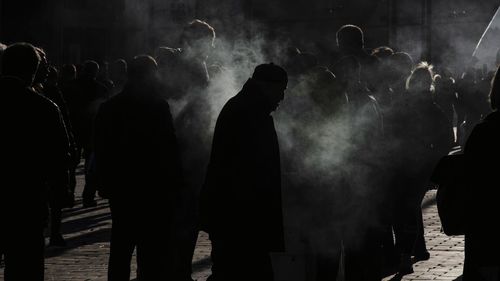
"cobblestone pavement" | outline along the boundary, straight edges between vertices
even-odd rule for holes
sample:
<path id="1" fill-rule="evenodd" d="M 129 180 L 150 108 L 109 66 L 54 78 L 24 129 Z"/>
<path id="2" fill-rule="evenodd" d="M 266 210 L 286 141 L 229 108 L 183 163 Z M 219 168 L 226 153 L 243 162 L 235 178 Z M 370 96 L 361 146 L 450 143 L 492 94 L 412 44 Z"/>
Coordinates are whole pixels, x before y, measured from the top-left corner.
<path id="1" fill-rule="evenodd" d="M 423 201 L 425 233 L 427 247 L 431 255 L 430 259 L 426 261 L 422 261 L 414 264 L 414 273 L 403 277 L 402 279 L 392 276 L 383 280 L 402 280 L 406 281 L 415 280 L 461 280 L 463 267 L 464 251 L 464 236 L 449 237 L 441 232 L 441 226 L 435 202 L 435 191 L 429 191 Z"/>
<path id="2" fill-rule="evenodd" d="M 99 200 L 97 208 L 81 209 L 81 198 L 78 197 L 76 208 L 65 211 L 63 222 L 63 233 L 69 245 L 65 248 L 54 248 L 48 247 L 46 251 L 46 275 L 45 280 L 64 281 L 68 280 L 91 281 L 106 280 L 107 262 L 109 250 L 109 243 L 111 223 L 108 205 L 105 200 Z M 424 201 L 424 217 L 426 228 L 426 237 L 428 248 L 431 254 L 430 260 L 417 263 L 413 266 L 416 273 L 406 276 L 402 279 L 390 276 L 383 280 L 456 280 L 461 274 L 463 263 L 463 254 L 464 248 L 463 237 L 448 237 L 440 232 L 440 223 L 435 204 L 435 192 L 431 191 L 427 195 Z M 210 244 L 206 233 L 200 233 L 193 262 L 194 278 L 200 281 L 205 281 L 210 272 Z M 83 183 L 82 173 L 79 169 L 77 195 L 81 194 Z M 132 279 L 135 279 L 135 259 L 132 263 Z M 0 268 L 0 280 L 3 280 L 3 268 Z"/>

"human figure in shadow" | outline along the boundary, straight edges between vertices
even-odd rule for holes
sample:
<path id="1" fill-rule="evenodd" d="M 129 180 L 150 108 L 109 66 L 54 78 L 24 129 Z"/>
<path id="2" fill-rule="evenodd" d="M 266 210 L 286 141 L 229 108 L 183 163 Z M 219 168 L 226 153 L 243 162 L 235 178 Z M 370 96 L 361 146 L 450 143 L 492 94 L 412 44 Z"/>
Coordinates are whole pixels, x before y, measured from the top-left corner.
<path id="1" fill-rule="evenodd" d="M 40 62 L 40 56 L 32 45 L 25 43 L 17 43 L 10 46 L 5 50 L 2 63 L 3 72 L 0 81 L 0 90 L 2 94 L 3 106 L 1 112 L 4 151 L 2 156 L 5 164 L 0 175 L 5 182 L 0 189 L 0 219 L 2 226 L 0 233 L 0 248 L 5 257 L 5 281 L 33 280 L 44 281 L 44 241 L 43 230 L 47 221 L 47 197 L 52 196 L 66 196 L 68 181 L 69 144 L 65 126 L 58 107 L 52 102 L 33 91 L 32 85 L 36 71 Z"/>
<path id="2" fill-rule="evenodd" d="M 391 65 L 390 66 L 391 61 L 390 59 L 394 53 L 394 52 L 390 47 L 386 46 L 381 46 L 374 49 L 371 53 L 371 55 L 377 58 L 378 62 L 376 65 L 376 73 L 370 73 L 371 76 L 376 75 L 380 78 L 377 83 L 376 91 L 372 92 L 372 94 L 377 100 L 377 101 L 383 113 L 384 112 L 390 109 L 392 94 L 390 87 L 390 76 L 386 74 L 389 73 Z"/>
<path id="3" fill-rule="evenodd" d="M 289 123 L 291 148 L 285 148 L 283 167 L 286 173 L 284 187 L 285 221 L 286 233 L 292 230 L 299 241 L 287 241 L 287 252 L 310 250 L 315 257 L 316 281 L 335 280 L 338 274 L 341 251 L 341 205 L 339 191 L 345 180 L 342 165 L 335 156 L 342 141 L 343 119 L 347 111 L 348 100 L 345 92 L 339 91 L 335 75 L 325 67 L 316 66 L 311 69 L 305 69 L 301 76 L 301 82 L 290 92 L 288 102 L 283 104 L 280 113 L 284 111 L 288 115 L 282 120 Z M 325 158 L 321 161 L 308 161 L 303 159 L 319 159 L 318 153 Z"/>
<path id="4" fill-rule="evenodd" d="M 208 280 L 274 280 L 270 252 L 279 252 L 284 250 L 283 223 L 281 197 L 281 174 L 278 141 L 271 114 L 278 107 L 279 103 L 284 97 L 284 92 L 287 86 L 287 73 L 280 67 L 273 64 L 263 64 L 256 67 L 252 76 L 245 84 L 240 92 L 226 103 L 218 118 L 213 139 L 211 155 L 204 186 L 202 192 L 200 216 L 203 230 L 209 233 L 212 244 L 212 274 Z"/>
<path id="5" fill-rule="evenodd" d="M 481 113 L 476 109 L 477 97 L 477 84 L 475 71 L 473 67 L 467 67 L 466 71 L 462 73 L 461 77 L 457 82 L 457 93 L 458 97 L 457 104 L 458 129 L 460 144 L 463 145 L 467 139 L 472 129 L 480 121 Z"/>
<path id="6" fill-rule="evenodd" d="M 214 28 L 206 22 L 199 20 L 194 20 L 185 26 L 180 37 L 179 44 L 179 48 L 160 47 L 157 52 L 157 56 L 163 64 L 174 59 L 174 71 L 169 72 L 171 77 L 168 77 L 172 87 L 179 93 L 175 96 L 178 98 L 193 94 L 196 95 L 191 99 L 199 99 L 200 91 L 207 87 L 210 79 L 207 67 L 207 60 L 209 55 L 214 47 L 216 35 Z M 163 59 L 167 61 L 164 63 Z M 189 81 L 189 83 L 184 82 Z"/>
<path id="7" fill-rule="evenodd" d="M 452 75 L 451 70 L 444 68 L 440 70 L 439 74 L 435 75 L 435 89 L 436 93 L 435 98 L 436 103 L 440 106 L 445 113 L 450 122 L 453 122 L 455 110 L 457 104 L 456 87 L 456 82 Z"/>
<path id="8" fill-rule="evenodd" d="M 68 107 L 74 131 L 74 135 L 78 150 L 83 152 L 83 157 L 85 160 L 85 186 L 82 194 L 83 206 L 85 208 L 97 206 L 95 199 L 96 191 L 96 180 L 93 171 L 93 149 L 91 139 L 95 117 L 100 104 L 105 101 L 108 95 L 108 90 L 104 85 L 97 81 L 97 77 L 99 72 L 99 65 L 94 61 L 86 61 L 83 66 L 81 75 L 75 81 L 72 88 L 72 93 L 67 95 L 66 99 L 68 103 Z"/>
<path id="9" fill-rule="evenodd" d="M 164 88 L 166 89 L 170 96 L 169 97 L 172 101 L 176 101 L 185 97 L 187 92 L 180 86 L 180 81 L 178 81 L 180 75 L 178 72 L 182 67 L 184 61 L 181 55 L 181 49 L 162 46 L 156 50 L 156 55 L 155 60 L 157 61 L 159 70 L 160 80 Z M 179 105 L 177 111 L 182 109 Z M 176 109 L 174 107 L 172 110 Z M 183 86 L 187 87 L 186 85 Z"/>
<path id="10" fill-rule="evenodd" d="M 396 52 L 388 58 L 389 69 L 385 74 L 388 78 L 390 90 L 390 107 L 384 113 L 384 131 L 386 139 L 384 146 L 386 148 L 391 146 L 392 142 L 392 122 L 391 118 L 386 118 L 392 116 L 392 111 L 401 97 L 406 93 L 406 80 L 410 75 L 414 67 L 413 60 L 409 54 L 402 52 Z M 400 255 L 394 241 L 393 224 L 393 204 L 396 199 L 391 182 L 393 168 L 393 164 L 390 158 L 392 158 L 392 149 L 385 149 L 389 158 L 384 161 L 385 172 L 386 176 L 389 180 L 386 192 L 385 216 L 384 220 L 385 228 L 382 243 L 384 258 L 385 269 L 392 273 L 399 263 Z"/>
<path id="11" fill-rule="evenodd" d="M 491 107 L 494 111 L 487 116 L 481 123 L 474 128 L 466 143 L 465 148 L 466 169 L 467 173 L 466 204 L 465 256 L 463 281 L 496 281 L 500 280 L 500 246 L 498 242 L 499 232 L 494 226 L 498 220 L 500 211 L 498 202 L 500 198 L 498 171 L 498 162 L 500 158 L 500 150 L 498 146 L 500 142 L 500 71 L 497 69 L 490 93 L 490 99 Z"/>
<path id="12" fill-rule="evenodd" d="M 380 46 L 372 50 L 371 55 L 372 55 L 382 60 L 388 59 L 390 57 L 395 53 L 393 49 L 388 46 Z"/>
<path id="13" fill-rule="evenodd" d="M 73 124 L 72 125 L 73 120 L 69 107 L 67 100 L 72 98 L 76 91 L 75 89 L 76 75 L 76 69 L 75 65 L 71 64 L 64 64 L 58 74 L 58 81 L 56 82 L 62 98 L 59 102 L 64 102 L 66 111 L 68 115 L 68 119 L 67 128 L 69 132 L 69 136 L 73 138 L 74 149 L 71 151 L 73 152 L 70 170 L 70 202 L 69 206 L 74 206 L 75 191 L 76 185 L 76 171 L 77 167 L 80 163 L 81 157 L 81 149 L 77 144 L 75 136 L 76 132 Z M 50 83 L 46 86 L 51 88 Z M 50 79 L 50 73 L 49 76 Z"/>
<path id="14" fill-rule="evenodd" d="M 180 236 L 176 239 L 178 263 L 179 267 L 177 271 L 184 275 L 183 280 L 191 281 L 192 261 L 198 234 L 198 209 L 199 195 L 203 182 L 210 155 L 210 142 L 212 135 L 213 121 L 215 117 L 210 108 L 212 102 L 208 90 L 210 78 L 207 67 L 207 61 L 211 51 L 214 47 L 214 43 L 216 36 L 214 28 L 204 21 L 194 20 L 185 27 L 181 35 L 180 42 L 181 48 L 164 48 L 160 51 L 162 62 L 162 71 L 166 71 L 167 75 L 163 78 L 167 81 L 166 85 L 171 99 L 174 122 L 178 139 L 186 185 L 180 198 L 176 224 Z M 167 67 L 170 61 L 171 66 Z"/>
<path id="15" fill-rule="evenodd" d="M 66 100 L 71 99 L 71 95 L 74 95 L 74 89 L 73 89 L 75 85 L 77 74 L 77 69 L 75 65 L 71 64 L 64 64 L 60 69 L 58 83 L 58 85 L 62 93 L 64 99 Z"/>
<path id="16" fill-rule="evenodd" d="M 64 198 L 50 197 L 50 213 L 51 217 L 50 240 L 49 245 L 63 247 L 67 245 L 61 233 L 62 209 L 65 208 L 71 208 L 74 204 L 74 191 L 76 184 L 76 177 L 75 170 L 76 166 L 74 162 L 77 156 L 77 150 L 73 135 L 71 123 L 66 103 L 62 95 L 58 85 L 58 73 L 55 67 L 49 65 L 47 73 L 47 78 L 44 83 L 42 94 L 56 104 L 59 108 L 66 126 L 70 145 L 70 154 L 71 160 L 68 164 L 69 178 L 68 197 Z"/>
<path id="17" fill-rule="evenodd" d="M 495 71 L 484 72 L 481 78 L 477 82 L 477 86 L 476 107 L 479 112 L 481 116 L 481 120 L 484 120 L 487 115 L 491 112 L 491 107 L 489 101 L 489 95 L 491 90 L 491 86 L 495 73 Z"/>
<path id="18" fill-rule="evenodd" d="M 66 104 L 59 91 L 55 82 L 57 79 L 57 72 L 54 67 L 51 74 L 51 69 L 49 65 L 47 56 L 44 50 L 38 47 L 36 49 L 41 59 L 33 83 L 32 90 L 45 97 L 56 104 L 60 111 L 64 121 L 70 145 L 70 156 L 72 160 L 75 155 L 76 148 L 71 128 L 71 124 L 67 110 Z M 62 208 L 72 206 L 74 199 L 73 194 L 72 183 L 76 183 L 73 179 L 75 175 L 71 169 L 72 163 L 68 161 L 69 180 L 70 180 L 69 184 L 58 188 L 69 188 L 63 195 L 69 195 L 61 198 L 61 194 L 55 194 L 49 193 L 50 221 L 50 246 L 65 246 L 66 244 L 61 234 Z M 49 82 L 49 77 L 51 78 Z M 52 188 L 56 190 L 57 188 Z"/>
<path id="19" fill-rule="evenodd" d="M 414 63 L 412 57 L 408 53 L 402 52 L 396 52 L 388 58 L 389 70 L 385 75 L 389 76 L 389 85 L 391 89 L 391 103 L 399 96 L 404 94 L 406 90 L 405 86 L 407 78 L 409 77 L 414 67 Z"/>
<path id="20" fill-rule="evenodd" d="M 365 50 L 364 41 L 364 34 L 360 27 L 353 25 L 344 25 L 337 31 L 336 36 L 337 46 L 339 50 L 341 58 L 347 56 L 353 56 L 357 59 L 361 66 L 361 76 L 362 82 L 371 92 L 376 92 L 379 85 L 378 73 L 379 59 L 375 56 L 370 54 Z"/>
<path id="21" fill-rule="evenodd" d="M 123 59 L 119 59 L 110 64 L 109 69 L 109 77 L 113 83 L 114 87 L 112 89 L 112 93 L 111 91 L 110 96 L 112 96 L 122 92 L 127 79 L 127 64 L 125 60 Z"/>
<path id="22" fill-rule="evenodd" d="M 399 275 L 405 275 L 413 272 L 412 255 L 415 261 L 428 260 L 430 256 L 425 243 L 421 204 L 430 184 L 429 179 L 433 169 L 441 157 L 447 155 L 451 149 L 454 139 L 452 124 L 442 109 L 435 103 L 432 66 L 425 63 L 419 63 L 408 77 L 406 87 L 408 91 L 399 97 L 387 119 L 390 126 L 388 133 L 389 137 L 392 141 L 390 148 L 393 152 L 392 169 L 392 190 L 394 201 L 394 229 L 396 240 L 396 245 L 400 254 L 400 261 L 398 267 Z"/>
<path id="23" fill-rule="evenodd" d="M 381 280 L 381 266 L 380 262 L 381 248 L 381 208 L 385 194 L 383 178 L 381 146 L 383 135 L 383 118 L 378 102 L 362 81 L 362 68 L 355 56 L 346 56 L 337 62 L 331 69 L 338 79 L 338 90 L 344 93 L 348 98 L 347 110 L 345 116 L 345 137 L 349 144 L 344 146 L 344 152 L 343 168 L 347 176 L 345 185 L 339 186 L 343 191 L 339 193 L 342 198 L 342 220 L 343 224 L 342 237 L 345 249 L 345 278 L 350 281 L 359 280 Z"/>
<path id="24" fill-rule="evenodd" d="M 114 87 L 114 82 L 110 79 L 109 74 L 109 63 L 106 61 L 102 61 L 98 63 L 99 65 L 99 72 L 97 76 L 97 81 L 101 83 L 101 84 L 105 86 L 108 92 L 108 95 L 114 91 L 113 89 Z"/>
<path id="25" fill-rule="evenodd" d="M 133 251 L 137 249 L 138 280 L 169 280 L 174 274 L 171 269 L 172 261 L 171 240 L 177 230 L 172 229 L 174 209 L 182 184 L 180 159 L 169 106 L 157 79 L 157 65 L 155 60 L 149 56 L 142 55 L 136 57 L 130 62 L 128 70 L 128 80 L 123 92 L 111 98 L 101 106 L 96 121 L 95 140 L 96 171 L 99 184 L 99 195 L 109 199 L 112 218 L 111 245 L 108 272 L 108 280 L 113 281 L 130 280 L 130 264 Z"/>

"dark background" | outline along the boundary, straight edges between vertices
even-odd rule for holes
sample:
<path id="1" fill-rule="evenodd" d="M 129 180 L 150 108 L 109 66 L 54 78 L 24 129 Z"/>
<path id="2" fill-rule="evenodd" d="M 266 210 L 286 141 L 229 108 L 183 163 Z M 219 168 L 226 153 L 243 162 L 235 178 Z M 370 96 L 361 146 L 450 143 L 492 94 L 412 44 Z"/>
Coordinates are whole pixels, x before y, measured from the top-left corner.
<path id="1" fill-rule="evenodd" d="M 465 0 L 286 0 L 116 0 L 0 0 L 0 41 L 7 44 L 18 41 L 28 41 L 45 48 L 54 63 L 69 62 L 76 63 L 88 58 L 100 60 L 111 60 L 122 57 L 126 58 L 138 53 L 151 52 L 158 45 L 176 46 L 181 27 L 194 17 L 206 20 L 216 28 L 218 35 L 230 37 L 245 31 L 247 35 L 262 35 L 268 38 L 286 38 L 291 43 L 312 52 L 330 49 L 335 43 L 335 32 L 341 25 L 351 23 L 362 27 L 366 35 L 366 46 L 370 48 L 385 45 L 409 52 L 415 57 L 438 63 L 452 64 L 472 54 L 474 48 L 500 3 L 496 0 L 469 1 Z"/>

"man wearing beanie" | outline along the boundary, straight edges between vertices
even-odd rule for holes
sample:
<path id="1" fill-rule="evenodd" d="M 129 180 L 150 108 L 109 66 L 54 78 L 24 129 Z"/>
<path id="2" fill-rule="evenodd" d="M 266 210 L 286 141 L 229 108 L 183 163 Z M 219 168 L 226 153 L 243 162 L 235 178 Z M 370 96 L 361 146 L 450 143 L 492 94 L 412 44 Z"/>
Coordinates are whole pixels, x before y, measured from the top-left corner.
<path id="1" fill-rule="evenodd" d="M 202 230 L 209 233 L 212 244 L 212 259 L 213 263 L 211 281 L 234 280 L 273 280 L 273 272 L 269 253 L 284 251 L 284 241 L 281 196 L 280 167 L 280 157 L 277 137 L 271 113 L 276 110 L 284 95 L 288 80 L 287 74 L 282 68 L 271 63 L 257 66 L 252 77 L 245 84 L 240 92 L 226 103 L 218 118 L 214 134 L 210 161 L 202 194 L 200 211 Z"/>

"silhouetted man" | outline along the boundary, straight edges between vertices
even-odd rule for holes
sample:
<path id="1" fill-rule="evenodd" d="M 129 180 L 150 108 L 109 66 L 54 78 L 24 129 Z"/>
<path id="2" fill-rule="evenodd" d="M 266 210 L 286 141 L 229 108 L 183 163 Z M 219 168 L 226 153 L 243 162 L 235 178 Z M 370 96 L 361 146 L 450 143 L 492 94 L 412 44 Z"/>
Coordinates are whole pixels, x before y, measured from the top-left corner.
<path id="1" fill-rule="evenodd" d="M 109 66 L 109 74 L 110 78 L 113 82 L 114 86 L 111 95 L 114 95 L 120 93 L 123 89 L 126 82 L 127 76 L 127 64 L 125 60 L 123 59 L 119 59 L 115 61 Z"/>
<path id="2" fill-rule="evenodd" d="M 164 65 L 163 72 L 168 76 L 163 78 L 168 82 L 168 86 L 171 90 L 169 94 L 174 99 L 172 109 L 179 114 L 174 114 L 174 123 L 178 137 L 186 183 L 186 187 L 181 198 L 177 228 L 183 230 L 181 236 L 178 241 L 180 266 L 177 270 L 185 275 L 184 280 L 191 280 L 191 267 L 193 255 L 198 234 L 197 224 L 199 194 L 204 178 L 209 158 L 212 122 L 215 118 L 210 110 L 204 110 L 210 107 L 212 100 L 207 90 L 209 83 L 209 76 L 206 63 L 209 54 L 214 45 L 215 31 L 208 23 L 198 20 L 194 20 L 185 27 L 181 36 L 181 49 L 161 48 L 159 56 Z"/>
<path id="3" fill-rule="evenodd" d="M 344 25 L 337 31 L 336 35 L 337 45 L 342 56 L 354 56 L 359 62 L 361 66 L 361 81 L 374 93 L 379 83 L 377 70 L 379 62 L 377 57 L 367 53 L 364 48 L 364 35 L 362 30 L 358 26 L 352 25 Z"/>
<path id="4" fill-rule="evenodd" d="M 181 185 L 181 165 L 168 102 L 159 91 L 159 83 L 156 79 L 157 65 L 154 59 L 148 56 L 138 56 L 129 64 L 128 81 L 123 92 L 113 97 L 101 106 L 96 120 L 95 141 L 96 171 L 98 176 L 100 195 L 109 199 L 112 217 L 111 249 L 108 272 L 108 281 L 129 280 L 130 274 L 130 264 L 133 251 L 137 248 L 138 280 L 169 280 L 171 260 L 169 240 L 172 235 L 171 226 L 174 202 Z"/>
<path id="5" fill-rule="evenodd" d="M 345 254 L 345 279 L 351 281 L 364 281 L 381 280 L 380 256 L 381 244 L 381 225 L 383 200 L 385 192 L 385 184 L 381 167 L 383 163 L 383 149 L 378 149 L 383 142 L 384 121 L 377 101 L 361 82 L 360 75 L 361 63 L 353 56 L 346 56 L 333 66 L 333 71 L 337 78 L 339 86 L 337 90 L 345 93 L 348 98 L 348 108 L 346 116 L 346 138 L 349 144 L 347 147 L 343 169 L 348 176 L 345 186 L 338 186 L 344 190 L 340 193 L 342 197 L 342 211 L 341 219 L 343 223 L 343 242 Z M 355 172 L 355 176 L 350 175 Z"/>
<path id="6" fill-rule="evenodd" d="M 47 217 L 47 197 L 67 192 L 68 178 L 69 144 L 64 123 L 58 108 L 54 103 L 32 91 L 31 87 L 40 59 L 34 47 L 26 43 L 17 43 L 6 48 L 2 61 L 3 74 L 0 80 L 0 90 L 2 97 L 1 123 L 3 139 L 2 159 L 5 164 L 2 169 L 1 177 L 4 183 L 0 188 L 0 221 L 2 225 L 0 233 L 0 248 L 5 256 L 5 281 L 44 281 L 44 242 L 43 231 Z"/>
<path id="7" fill-rule="evenodd" d="M 443 111 L 435 102 L 434 95 L 432 66 L 425 63 L 419 63 L 415 68 L 407 81 L 407 92 L 401 95 L 387 119 L 391 129 L 388 134 L 393 141 L 390 148 L 392 155 L 392 169 L 394 201 L 394 226 L 395 238 L 400 255 L 400 261 L 398 271 L 400 275 L 413 273 L 412 260 L 410 256 L 414 255 L 414 260 L 427 260 L 430 256 L 425 243 L 421 204 L 429 185 L 429 179 L 433 168 L 442 156 L 447 155 L 451 149 L 453 141 L 453 131 L 451 122 Z"/>
<path id="8" fill-rule="evenodd" d="M 500 70 L 497 70 L 492 85 L 490 95 L 490 104 L 493 111 L 479 124 L 474 128 L 465 145 L 466 169 L 467 175 L 466 179 L 467 185 L 465 197 L 466 201 L 464 208 L 466 212 L 465 251 L 465 256 L 463 281 L 487 280 L 500 280 L 500 244 L 498 243 L 499 231 L 493 226 L 497 224 L 500 211 L 500 195 L 498 169 L 498 164 L 500 157 L 500 150 L 498 145 L 500 141 Z"/>
<path id="9" fill-rule="evenodd" d="M 294 240 L 288 240 L 287 251 L 292 252 L 302 252 L 305 240 L 315 255 L 316 265 L 316 281 L 328 281 L 335 280 L 338 273 L 341 250 L 340 221 L 339 217 L 343 204 L 340 204 L 339 187 L 344 185 L 343 169 L 345 165 L 338 160 L 341 147 L 344 128 L 344 116 L 346 112 L 348 102 L 347 95 L 343 92 L 338 90 L 338 82 L 333 73 L 325 67 L 315 67 L 307 71 L 303 72 L 296 87 L 287 90 L 289 97 L 281 106 L 279 114 L 274 116 L 279 124 L 283 123 L 288 128 L 287 141 L 288 147 L 284 146 L 282 173 L 285 180 L 283 184 L 283 210 L 286 215 L 284 223 L 286 232 L 292 237 L 298 237 Z M 278 126 L 278 132 L 283 129 Z"/>
<path id="10" fill-rule="evenodd" d="M 50 203 L 49 201 L 51 220 L 50 239 L 49 245 L 54 246 L 65 246 L 66 243 L 61 233 L 62 212 L 62 208 L 74 206 L 74 192 L 76 185 L 76 178 L 75 169 L 77 164 L 74 163 L 77 157 L 76 146 L 72 132 L 72 128 L 66 104 L 57 83 L 58 73 L 54 66 L 48 66 L 47 77 L 43 83 L 43 85 L 41 94 L 56 104 L 59 108 L 67 129 L 68 138 L 70 143 L 70 152 L 71 160 L 68 164 L 69 178 L 68 197 L 63 198 L 51 197 Z"/>
<path id="11" fill-rule="evenodd" d="M 257 65 L 252 77 L 246 83 L 238 94 L 227 102 L 219 115 L 214 133 L 211 156 L 205 183 L 202 192 L 202 203 L 200 213 L 202 220 L 202 229 L 209 233 L 212 244 L 212 259 L 213 263 L 211 280 L 273 280 L 273 273 L 269 253 L 284 251 L 280 172 L 280 157 L 277 137 L 271 114 L 278 106 L 280 101 L 284 98 L 284 92 L 287 86 L 287 74 L 282 68 L 272 64 Z"/>
<path id="12" fill-rule="evenodd" d="M 108 90 L 104 85 L 97 81 L 97 77 L 99 72 L 99 65 L 94 61 L 86 61 L 83 66 L 82 72 L 79 78 L 75 81 L 72 93 L 68 93 L 67 97 L 68 107 L 74 131 L 74 135 L 79 151 L 83 150 L 83 154 L 85 161 L 85 186 L 82 194 L 83 206 L 88 207 L 96 206 L 95 196 L 96 190 L 96 184 L 94 176 L 92 172 L 93 168 L 93 149 L 91 145 L 91 136 L 93 132 L 93 126 L 96 114 L 100 104 L 107 98 Z"/>

